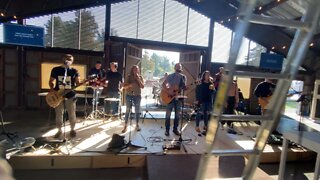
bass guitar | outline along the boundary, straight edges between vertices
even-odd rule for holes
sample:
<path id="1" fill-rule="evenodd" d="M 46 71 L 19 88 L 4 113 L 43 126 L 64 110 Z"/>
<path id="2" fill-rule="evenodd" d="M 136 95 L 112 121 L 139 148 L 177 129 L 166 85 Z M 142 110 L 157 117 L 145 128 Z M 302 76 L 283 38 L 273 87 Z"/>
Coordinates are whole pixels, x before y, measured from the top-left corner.
<path id="1" fill-rule="evenodd" d="M 67 90 L 63 89 L 61 89 L 57 91 L 54 90 L 49 92 L 48 93 L 46 96 L 46 101 L 49 106 L 53 108 L 55 108 L 64 100 L 64 96 L 78 87 L 84 84 L 89 81 L 91 81 L 96 78 L 95 77 L 89 78 L 76 85 L 76 86 L 72 88 Z"/>

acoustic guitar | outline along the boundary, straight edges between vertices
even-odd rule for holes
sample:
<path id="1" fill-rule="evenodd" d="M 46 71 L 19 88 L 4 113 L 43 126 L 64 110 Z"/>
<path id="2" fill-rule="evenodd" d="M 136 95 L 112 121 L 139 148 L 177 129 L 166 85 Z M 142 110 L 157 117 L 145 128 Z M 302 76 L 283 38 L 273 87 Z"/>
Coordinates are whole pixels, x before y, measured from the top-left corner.
<path id="1" fill-rule="evenodd" d="M 67 90 L 63 89 L 61 89 L 57 91 L 54 90 L 49 92 L 48 93 L 46 96 L 46 101 L 49 106 L 53 108 L 55 108 L 64 100 L 64 96 L 78 87 L 82 85 L 87 82 L 92 80 L 96 78 L 94 77 L 90 78 L 89 78 L 76 85 L 76 86 L 72 88 Z"/>
<path id="2" fill-rule="evenodd" d="M 169 88 L 168 91 L 170 92 L 165 91 L 164 88 L 162 88 L 160 93 L 160 97 L 162 101 L 165 105 L 169 104 L 175 97 L 179 95 L 180 91 L 179 93 L 179 88 L 177 87 L 172 87 L 174 88 Z"/>
<path id="3" fill-rule="evenodd" d="M 175 87 L 168 88 L 168 91 L 170 92 L 165 91 L 164 88 L 162 88 L 160 93 L 160 97 L 162 101 L 165 105 L 169 104 L 174 98 L 186 98 L 186 96 L 183 96 L 179 95 L 180 91 L 178 86 L 173 86 Z M 195 82 L 190 84 L 185 87 L 185 91 L 189 86 L 195 85 L 193 84 L 197 84 L 197 82 Z"/>

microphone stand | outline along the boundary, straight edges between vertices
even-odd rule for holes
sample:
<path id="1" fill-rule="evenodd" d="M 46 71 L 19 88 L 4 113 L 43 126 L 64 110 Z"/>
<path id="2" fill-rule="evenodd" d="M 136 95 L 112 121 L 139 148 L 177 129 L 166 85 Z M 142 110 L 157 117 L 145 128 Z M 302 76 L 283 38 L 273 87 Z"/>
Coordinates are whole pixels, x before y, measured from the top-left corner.
<path id="1" fill-rule="evenodd" d="M 164 144 L 163 149 L 168 150 L 175 149 L 173 150 L 180 149 L 181 151 L 181 146 L 185 152 L 185 153 L 189 153 L 188 152 L 183 142 L 190 142 L 193 140 L 191 139 L 183 139 L 182 136 L 183 131 L 182 130 L 184 115 L 184 97 L 185 99 L 184 92 L 186 90 L 182 90 L 182 98 L 180 98 L 176 99 L 182 103 L 181 107 L 180 116 L 180 133 L 179 138 L 178 140 L 172 139 L 166 139 L 166 141 L 176 141 L 176 144 L 174 145 L 165 145 Z"/>
<path id="2" fill-rule="evenodd" d="M 63 119 L 64 133 L 62 143 L 64 143 L 67 151 L 67 154 L 70 155 L 70 152 L 67 146 L 68 141 L 67 143 L 66 132 L 66 113 L 67 115 L 66 106 L 66 99 L 64 96 L 63 105 Z M 66 89 L 66 85 L 67 71 L 69 67 L 66 63 L 65 66 L 66 66 L 65 69 L 65 73 L 62 85 L 63 85 L 65 91 Z"/>
<path id="3" fill-rule="evenodd" d="M 148 107 L 147 100 L 148 100 L 147 96 L 148 98 L 148 95 L 145 96 L 146 102 L 146 106 L 145 104 L 146 108 L 142 121 L 143 124 L 147 114 L 151 116 L 150 117 L 154 120 L 155 120 L 156 123 L 157 121 L 157 119 L 149 112 Z M 162 129 L 162 126 L 161 127 Z"/>
<path id="4" fill-rule="evenodd" d="M 129 100 L 131 103 L 130 102 L 129 113 L 129 119 L 130 117 L 129 124 L 129 137 L 127 145 L 126 143 L 125 146 L 119 151 L 121 151 L 125 149 L 130 147 L 139 148 L 145 148 L 143 149 L 147 150 L 147 147 L 136 145 L 132 143 L 131 138 L 131 130 L 132 126 L 131 128 L 132 122 L 132 108 L 133 104 L 135 106 L 133 99 L 134 96 L 132 95 Z M 139 112 L 135 112 L 135 114 L 136 116 L 136 113 L 140 113 Z M 133 92 L 132 90 L 132 94 L 134 94 Z"/>

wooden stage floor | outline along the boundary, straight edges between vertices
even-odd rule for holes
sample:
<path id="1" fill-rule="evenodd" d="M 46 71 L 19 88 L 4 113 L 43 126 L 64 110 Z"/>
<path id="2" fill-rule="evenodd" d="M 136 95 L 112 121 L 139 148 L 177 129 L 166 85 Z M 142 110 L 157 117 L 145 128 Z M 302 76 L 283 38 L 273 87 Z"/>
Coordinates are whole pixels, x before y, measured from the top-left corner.
<path id="1" fill-rule="evenodd" d="M 108 145 L 112 138 L 112 134 L 117 134 L 125 136 L 125 140 L 129 141 L 129 131 L 123 134 L 120 134 L 125 122 L 117 117 L 102 119 L 85 120 L 82 117 L 78 116 L 76 127 L 77 135 L 75 138 L 70 138 L 69 133 L 70 130 L 67 122 L 66 133 L 67 143 L 57 143 L 53 136 L 57 131 L 52 120 L 47 120 L 48 112 L 28 111 L 22 112 L 12 112 L 4 114 L 5 126 L 7 131 L 12 132 L 17 132 L 19 136 L 12 142 L 8 139 L 7 147 L 12 149 L 12 144 L 19 145 L 25 137 L 33 137 L 37 140 L 33 149 L 29 148 L 27 153 L 22 151 L 12 154 L 7 154 L 7 156 L 11 155 L 9 161 L 14 169 L 48 169 L 81 168 L 104 168 L 127 167 L 145 167 L 150 160 L 150 157 L 166 155 L 179 155 L 183 156 L 190 155 L 200 155 L 204 152 L 205 136 L 197 133 L 195 130 L 195 121 L 183 121 L 182 136 L 183 139 L 190 139 L 190 141 L 182 143 L 186 149 L 164 151 L 162 146 L 166 144 L 170 144 L 179 139 L 179 136 L 174 135 L 171 128 L 169 137 L 165 136 L 164 119 L 150 119 L 149 115 L 143 122 L 140 118 L 141 132 L 134 131 L 135 124 L 132 125 L 131 137 L 132 143 L 146 147 L 146 149 L 127 148 L 116 154 L 107 150 Z M 219 129 L 218 136 L 218 140 L 215 146 L 218 149 L 249 149 L 253 147 L 254 143 L 253 137 L 258 127 L 255 123 L 234 123 L 235 129 L 243 134 L 229 134 L 226 129 Z M 281 145 L 267 145 L 262 156 L 261 162 L 279 162 L 281 150 Z M 288 155 L 288 160 L 296 160 L 297 158 L 303 158 L 311 155 L 300 147 L 294 147 Z M 222 165 L 221 162 L 226 163 L 224 157 L 213 157 L 212 166 L 218 171 L 217 167 Z M 260 169 L 264 177 L 268 177 Z M 0 137 L 5 140 L 5 135 Z"/>

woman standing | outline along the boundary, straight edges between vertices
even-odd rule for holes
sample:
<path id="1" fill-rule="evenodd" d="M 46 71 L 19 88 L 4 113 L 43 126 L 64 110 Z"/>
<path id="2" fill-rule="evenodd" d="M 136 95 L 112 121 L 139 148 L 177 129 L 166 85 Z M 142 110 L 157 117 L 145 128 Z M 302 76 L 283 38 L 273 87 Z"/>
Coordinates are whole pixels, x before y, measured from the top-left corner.
<path id="1" fill-rule="evenodd" d="M 144 88 L 144 81 L 140 73 L 139 66 L 135 65 L 131 68 L 130 73 L 125 80 L 123 88 L 126 90 L 126 104 L 125 123 L 124 128 L 121 133 L 126 133 L 127 129 L 129 114 L 132 108 L 132 105 L 134 105 L 135 109 L 136 130 L 139 131 L 142 129 L 139 126 L 140 111 L 141 93 L 141 89 Z"/>
<path id="2" fill-rule="evenodd" d="M 212 78 L 209 71 L 204 71 L 201 76 L 201 80 L 200 84 L 196 87 L 196 104 L 200 105 L 200 109 L 197 113 L 196 118 L 196 126 L 195 130 L 198 132 L 200 132 L 199 124 L 201 116 L 203 115 L 204 123 L 204 129 L 203 127 L 204 132 L 206 132 L 208 124 L 208 120 L 209 114 L 212 109 L 213 101 L 215 92 L 216 92 L 213 82 Z"/>

